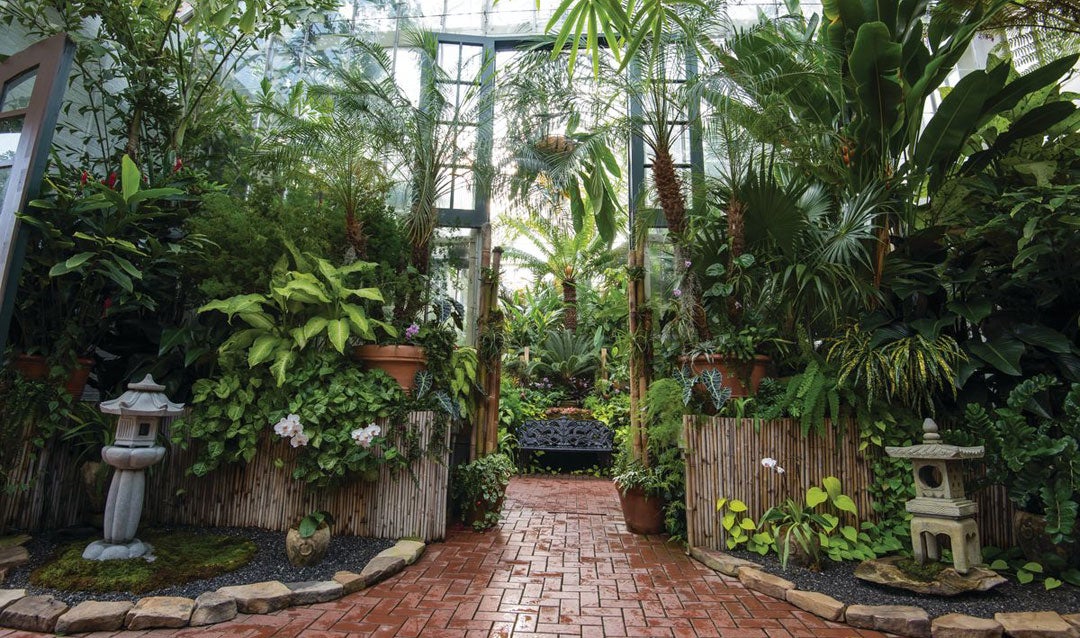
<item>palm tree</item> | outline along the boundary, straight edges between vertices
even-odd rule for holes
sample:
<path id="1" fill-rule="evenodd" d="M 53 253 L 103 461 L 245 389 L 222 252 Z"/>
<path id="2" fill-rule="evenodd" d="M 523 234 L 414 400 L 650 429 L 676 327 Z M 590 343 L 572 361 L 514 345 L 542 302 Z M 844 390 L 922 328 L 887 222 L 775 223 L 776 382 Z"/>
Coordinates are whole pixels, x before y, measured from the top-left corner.
<path id="1" fill-rule="evenodd" d="M 607 268 L 621 262 L 619 251 L 611 249 L 597 231 L 591 217 L 586 217 L 580 232 L 576 231 L 563 221 L 531 211 L 525 219 L 511 218 L 507 223 L 519 238 L 528 240 L 533 245 L 533 252 L 509 247 L 504 254 L 530 270 L 538 281 L 550 274 L 562 290 L 564 310 L 563 318 L 565 327 L 572 332 L 576 330 L 578 317 L 577 308 L 577 287 L 579 282 L 587 281 Z"/>

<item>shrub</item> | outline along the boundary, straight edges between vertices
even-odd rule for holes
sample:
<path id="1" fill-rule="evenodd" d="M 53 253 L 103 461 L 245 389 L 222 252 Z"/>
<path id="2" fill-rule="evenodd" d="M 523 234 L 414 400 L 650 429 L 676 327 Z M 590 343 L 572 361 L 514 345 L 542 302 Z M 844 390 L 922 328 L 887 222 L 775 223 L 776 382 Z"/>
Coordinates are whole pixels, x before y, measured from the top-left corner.
<path id="1" fill-rule="evenodd" d="M 507 486 L 516 469 L 510 457 L 504 454 L 496 453 L 478 459 L 473 462 L 455 467 L 451 489 L 451 495 L 464 522 L 471 525 L 478 530 L 486 529 L 498 523 L 500 516 L 500 510 Z"/>

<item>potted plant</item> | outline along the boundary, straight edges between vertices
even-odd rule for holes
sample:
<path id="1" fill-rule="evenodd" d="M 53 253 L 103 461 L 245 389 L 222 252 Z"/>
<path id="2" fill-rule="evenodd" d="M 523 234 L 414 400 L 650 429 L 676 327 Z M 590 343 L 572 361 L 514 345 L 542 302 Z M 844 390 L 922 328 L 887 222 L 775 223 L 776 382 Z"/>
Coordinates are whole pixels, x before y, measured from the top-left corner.
<path id="1" fill-rule="evenodd" d="M 16 352 L 11 364 L 28 378 L 58 377 L 74 397 L 80 396 L 94 362 L 90 357 L 101 340 L 124 314 L 143 309 L 154 310 L 153 295 L 145 289 L 151 249 L 160 243 L 154 235 L 164 214 L 154 201 L 183 194 L 179 188 L 140 189 L 141 173 L 129 157 L 123 156 L 121 177 L 102 184 L 84 177 L 79 187 L 66 186 L 57 179 L 46 179 L 49 196 L 33 201 L 19 218 L 28 228 L 28 247 L 13 318 L 12 342 Z"/>
<path id="2" fill-rule="evenodd" d="M 681 366 L 689 368 L 694 375 L 700 375 L 708 370 L 717 370 L 722 376 L 723 386 L 731 390 L 731 396 L 744 397 L 756 394 L 761 382 L 767 375 L 771 360 L 769 356 L 757 353 L 758 349 L 769 339 L 767 329 L 751 326 L 744 326 L 719 333 L 713 339 L 700 342 L 687 350 L 678 360 Z"/>
<path id="3" fill-rule="evenodd" d="M 327 550 L 331 535 L 329 526 L 335 522 L 330 513 L 324 510 L 315 510 L 301 518 L 297 526 L 289 528 L 286 537 L 286 553 L 290 564 L 296 567 L 314 565 L 321 561 Z"/>
<path id="4" fill-rule="evenodd" d="M 637 534 L 659 534 L 665 529 L 663 493 L 665 486 L 661 472 L 655 467 L 646 467 L 640 461 L 628 459 L 628 455 L 622 454 L 623 460 L 617 464 L 617 474 L 612 478 L 619 492 L 620 503 L 628 531 Z"/>
<path id="5" fill-rule="evenodd" d="M 369 315 L 364 301 L 383 302 L 383 295 L 377 287 L 358 287 L 358 276 L 374 272 L 376 264 L 359 261 L 336 267 L 326 259 L 297 251 L 291 244 L 285 243 L 290 255 L 281 259 L 275 267 L 268 294 L 247 294 L 213 301 L 200 308 L 199 312 L 219 311 L 228 315 L 230 321 L 237 317 L 249 327 L 237 332 L 221 345 L 221 352 L 246 351 L 249 367 L 268 364 L 279 387 L 284 383 L 288 370 L 298 361 L 299 353 L 312 344 L 319 351 L 328 345 L 342 355 L 349 343 L 376 340 L 376 329 L 395 337 L 398 331 L 392 326 Z"/>
<path id="6" fill-rule="evenodd" d="M 451 495 L 455 503 L 462 521 L 477 530 L 483 530 L 498 523 L 507 485 L 516 469 L 510 457 L 496 452 L 455 468 L 451 489 Z"/>
<path id="7" fill-rule="evenodd" d="M 456 333 L 450 328 L 451 324 L 461 327 L 463 323 L 464 307 L 457 301 L 444 295 L 439 295 L 434 298 L 420 317 L 397 321 L 406 323 L 375 342 L 354 346 L 352 356 L 368 367 L 382 370 L 394 378 L 405 392 L 413 392 L 417 373 L 427 368 L 428 362 L 426 344 L 437 345 L 436 350 L 445 349 L 447 339 L 456 339 Z M 408 287 L 426 286 L 426 278 L 420 277 Z M 397 307 L 384 309 L 385 314 L 391 316 L 397 314 Z M 411 292 L 402 292 L 400 287 L 393 287 L 398 295 L 412 296 Z"/>

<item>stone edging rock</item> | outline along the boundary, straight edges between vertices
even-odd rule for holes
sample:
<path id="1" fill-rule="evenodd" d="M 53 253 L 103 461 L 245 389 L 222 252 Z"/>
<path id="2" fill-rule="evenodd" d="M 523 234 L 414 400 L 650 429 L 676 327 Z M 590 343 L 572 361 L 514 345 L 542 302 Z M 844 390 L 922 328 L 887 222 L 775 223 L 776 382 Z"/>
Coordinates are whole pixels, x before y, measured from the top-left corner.
<path id="1" fill-rule="evenodd" d="M 993 620 L 960 614 L 949 614 L 931 619 L 926 611 L 920 607 L 886 605 L 880 606 L 848 605 L 825 594 L 797 589 L 794 583 L 764 571 L 759 564 L 716 551 L 702 548 L 690 548 L 690 556 L 708 567 L 725 575 L 737 578 L 748 588 L 788 602 L 796 607 L 829 621 L 844 622 L 855 627 L 920 638 L 999 638 L 1004 635 L 1014 638 L 1080 638 L 1080 614 L 1062 615 L 1050 611 L 1009 613 L 996 613 Z"/>
<path id="2" fill-rule="evenodd" d="M 67 634 L 100 631 L 135 630 L 211 625 L 233 619 L 238 613 L 265 614 L 290 606 L 327 602 L 373 585 L 399 572 L 416 561 L 425 550 L 425 543 L 414 540 L 399 540 L 394 546 L 376 555 L 359 574 L 346 571 L 337 571 L 332 580 L 289 583 L 270 581 L 221 588 L 214 592 L 204 592 L 195 599 L 167 596 L 154 596 L 143 598 L 134 603 L 122 602 L 85 601 L 72 608 L 50 596 L 27 596 L 26 589 L 0 589 L 0 627 L 45 633 Z"/>

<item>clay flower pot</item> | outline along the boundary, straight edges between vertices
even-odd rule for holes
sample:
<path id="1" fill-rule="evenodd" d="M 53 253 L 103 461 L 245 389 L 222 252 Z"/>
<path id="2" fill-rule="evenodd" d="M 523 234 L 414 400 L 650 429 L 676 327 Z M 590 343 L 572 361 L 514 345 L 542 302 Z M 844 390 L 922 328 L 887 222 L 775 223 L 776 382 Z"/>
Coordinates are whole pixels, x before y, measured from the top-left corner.
<path id="1" fill-rule="evenodd" d="M 618 489 L 621 507 L 628 530 L 635 534 L 660 534 L 664 529 L 663 501 L 659 495 L 649 495 L 641 487 L 635 487 L 627 490 Z"/>
<path id="2" fill-rule="evenodd" d="M 45 357 L 38 355 L 18 354 L 12 362 L 12 366 L 25 378 L 31 380 L 43 380 L 47 378 L 49 371 L 49 365 Z M 92 359 L 80 357 L 77 361 L 77 365 L 71 372 L 65 386 L 68 392 L 76 399 L 80 398 L 87 382 L 94 362 Z"/>
<path id="3" fill-rule="evenodd" d="M 381 369 L 395 379 L 405 392 L 411 392 L 415 384 L 415 377 L 418 372 L 426 367 L 426 355 L 422 347 L 407 345 L 364 345 L 353 348 L 353 356 L 369 369 Z"/>
<path id="4" fill-rule="evenodd" d="M 761 382 L 767 373 L 767 369 L 771 361 L 770 357 L 763 355 L 755 355 L 753 359 L 748 361 L 722 355 L 699 355 L 692 358 L 687 356 L 680 356 L 678 360 L 681 366 L 689 366 L 695 375 L 699 374 L 706 369 L 718 369 L 723 377 L 722 385 L 730 389 L 733 397 L 743 397 L 750 396 L 756 393 Z"/>
<path id="5" fill-rule="evenodd" d="M 286 537 L 286 552 L 289 562 L 294 566 L 299 567 L 317 564 L 325 556 L 331 536 L 329 527 L 324 524 L 317 528 L 313 535 L 307 538 L 301 537 L 297 528 L 289 528 Z"/>

